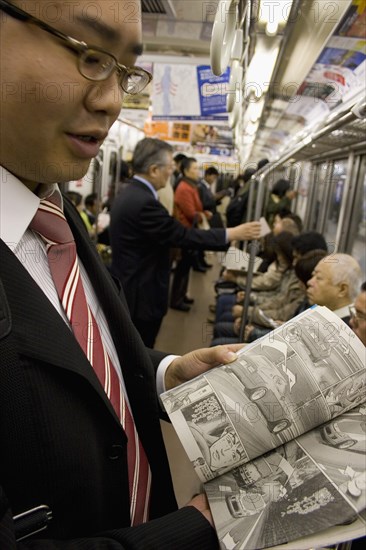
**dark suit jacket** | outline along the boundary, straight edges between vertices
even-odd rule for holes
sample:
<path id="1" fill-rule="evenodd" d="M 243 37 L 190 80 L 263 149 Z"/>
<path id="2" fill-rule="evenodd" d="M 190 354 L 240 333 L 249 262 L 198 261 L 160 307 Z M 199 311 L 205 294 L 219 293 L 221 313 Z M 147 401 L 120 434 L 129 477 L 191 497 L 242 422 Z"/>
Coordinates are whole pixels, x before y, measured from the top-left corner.
<path id="1" fill-rule="evenodd" d="M 170 271 L 169 252 L 169 247 L 176 247 L 209 250 L 225 250 L 225 229 L 218 229 L 207 231 L 187 228 L 170 216 L 168 212 L 154 196 L 150 189 L 139 180 L 133 180 L 117 197 L 112 208 L 110 228 L 113 259 L 112 260 L 112 273 L 121 280 L 130 310 L 132 319 L 150 320 L 162 318 L 166 313 L 168 305 L 169 275 Z"/>
<path id="2" fill-rule="evenodd" d="M 184 549 L 214 547 L 213 531 L 202 515 L 192 508 L 177 512 L 159 421 L 160 410 L 156 394 L 154 369 L 164 355 L 145 348 L 130 320 L 124 297 L 106 271 L 90 242 L 82 221 L 72 206 L 66 203 L 65 211 L 75 238 L 79 256 L 85 266 L 109 322 L 109 326 L 121 363 L 128 395 L 138 431 L 149 460 L 153 476 L 151 510 L 150 518 L 161 518 L 136 528 L 129 528 L 129 504 L 125 434 L 92 368 L 66 325 L 30 275 L 4 243 L 0 241 L 0 276 L 5 292 L 0 323 L 0 486 L 0 548 L 13 549 L 14 540 L 10 517 L 41 504 L 46 504 L 53 510 L 53 517 L 48 530 L 37 536 L 48 540 L 35 548 L 55 548 L 50 539 L 67 539 L 56 548 L 120 549 L 124 548 L 145 549 L 149 548 Z M 99 539 L 94 533 L 102 533 Z"/>
<path id="3" fill-rule="evenodd" d="M 198 184 L 198 189 L 202 204 L 202 205 L 205 211 L 206 210 L 213 212 L 211 213 L 216 213 L 216 201 L 214 196 L 212 192 L 206 185 L 202 180 Z"/>

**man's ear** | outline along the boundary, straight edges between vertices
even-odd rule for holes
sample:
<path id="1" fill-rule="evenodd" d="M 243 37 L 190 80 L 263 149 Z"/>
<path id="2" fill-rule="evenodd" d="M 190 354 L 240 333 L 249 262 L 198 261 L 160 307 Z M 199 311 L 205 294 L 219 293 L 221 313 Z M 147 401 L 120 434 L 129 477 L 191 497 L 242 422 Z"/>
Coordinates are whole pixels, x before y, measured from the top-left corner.
<path id="1" fill-rule="evenodd" d="M 346 282 L 342 282 L 338 284 L 339 288 L 339 296 L 341 297 L 345 297 L 349 296 L 349 286 Z"/>
<path id="2" fill-rule="evenodd" d="M 156 164 L 153 164 L 149 166 L 148 171 L 147 173 L 149 177 L 154 178 L 155 178 L 156 175 L 159 168 L 160 167 Z"/>

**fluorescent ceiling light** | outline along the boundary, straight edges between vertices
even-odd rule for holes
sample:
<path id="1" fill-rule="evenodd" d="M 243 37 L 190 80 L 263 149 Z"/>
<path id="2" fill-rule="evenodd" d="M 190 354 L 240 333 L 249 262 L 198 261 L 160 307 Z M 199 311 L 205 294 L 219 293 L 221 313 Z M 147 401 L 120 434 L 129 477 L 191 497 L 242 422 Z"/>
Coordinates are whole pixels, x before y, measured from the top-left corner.
<path id="1" fill-rule="evenodd" d="M 271 39 L 265 36 L 258 35 L 256 47 L 254 55 L 248 67 L 245 80 L 245 88 L 247 98 L 252 93 L 258 98 L 262 96 L 268 89 L 276 62 L 279 50 L 279 45 L 280 41 L 278 37 Z"/>

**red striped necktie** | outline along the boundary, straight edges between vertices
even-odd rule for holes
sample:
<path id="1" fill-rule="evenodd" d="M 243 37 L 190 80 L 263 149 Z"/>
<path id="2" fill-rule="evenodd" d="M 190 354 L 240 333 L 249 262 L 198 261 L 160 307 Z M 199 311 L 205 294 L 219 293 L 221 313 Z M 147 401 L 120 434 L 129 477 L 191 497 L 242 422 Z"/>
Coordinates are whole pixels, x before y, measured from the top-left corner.
<path id="1" fill-rule="evenodd" d="M 131 525 L 137 525 L 148 521 L 151 480 L 151 473 L 145 452 L 139 439 L 138 434 L 117 373 L 103 342 L 98 326 L 87 302 L 80 274 L 75 242 L 72 233 L 61 208 L 61 196 L 57 190 L 49 198 L 41 200 L 38 210 L 29 227 L 40 235 L 47 248 L 48 261 L 51 273 L 60 301 L 70 323 L 75 337 L 93 368 L 121 423 L 128 439 L 127 455 L 130 498 L 130 507 Z"/>

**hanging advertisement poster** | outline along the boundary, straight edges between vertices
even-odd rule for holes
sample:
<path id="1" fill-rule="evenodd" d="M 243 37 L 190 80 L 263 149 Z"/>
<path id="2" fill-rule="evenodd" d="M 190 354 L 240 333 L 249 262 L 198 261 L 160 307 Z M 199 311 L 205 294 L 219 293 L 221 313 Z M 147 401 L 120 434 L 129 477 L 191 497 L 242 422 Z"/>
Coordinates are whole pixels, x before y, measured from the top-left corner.
<path id="1" fill-rule="evenodd" d="M 232 153 L 234 148 L 232 132 L 228 125 L 218 124 L 199 124 L 193 123 L 192 126 L 191 142 L 194 147 L 195 151 L 203 152 L 221 156 L 230 156 Z"/>
<path id="2" fill-rule="evenodd" d="M 226 97 L 228 92 L 228 88 L 230 76 L 230 68 L 228 67 L 224 73 L 219 77 L 213 75 L 210 66 L 197 66 L 197 74 L 199 90 L 201 113 L 203 118 L 213 115 L 223 114 L 227 112 L 226 103 Z"/>
<path id="3" fill-rule="evenodd" d="M 183 64 L 163 64 L 155 63 L 154 68 L 154 80 L 152 97 L 153 113 L 152 120 L 227 120 L 226 107 L 226 97 L 229 79 L 229 69 L 220 77 L 214 77 L 209 67 Z"/>
<path id="4" fill-rule="evenodd" d="M 366 40 L 361 40 L 357 38 L 352 38 L 340 36 L 335 36 L 330 39 L 304 82 L 300 87 L 298 93 L 302 95 L 319 99 L 325 101 L 333 109 L 349 91 L 359 89 L 363 89 L 366 69 Z"/>
<path id="5" fill-rule="evenodd" d="M 191 124 L 182 122 L 154 121 L 149 121 L 145 122 L 144 131 L 146 136 L 155 138 L 171 142 L 180 142 L 189 144 L 191 135 Z"/>

